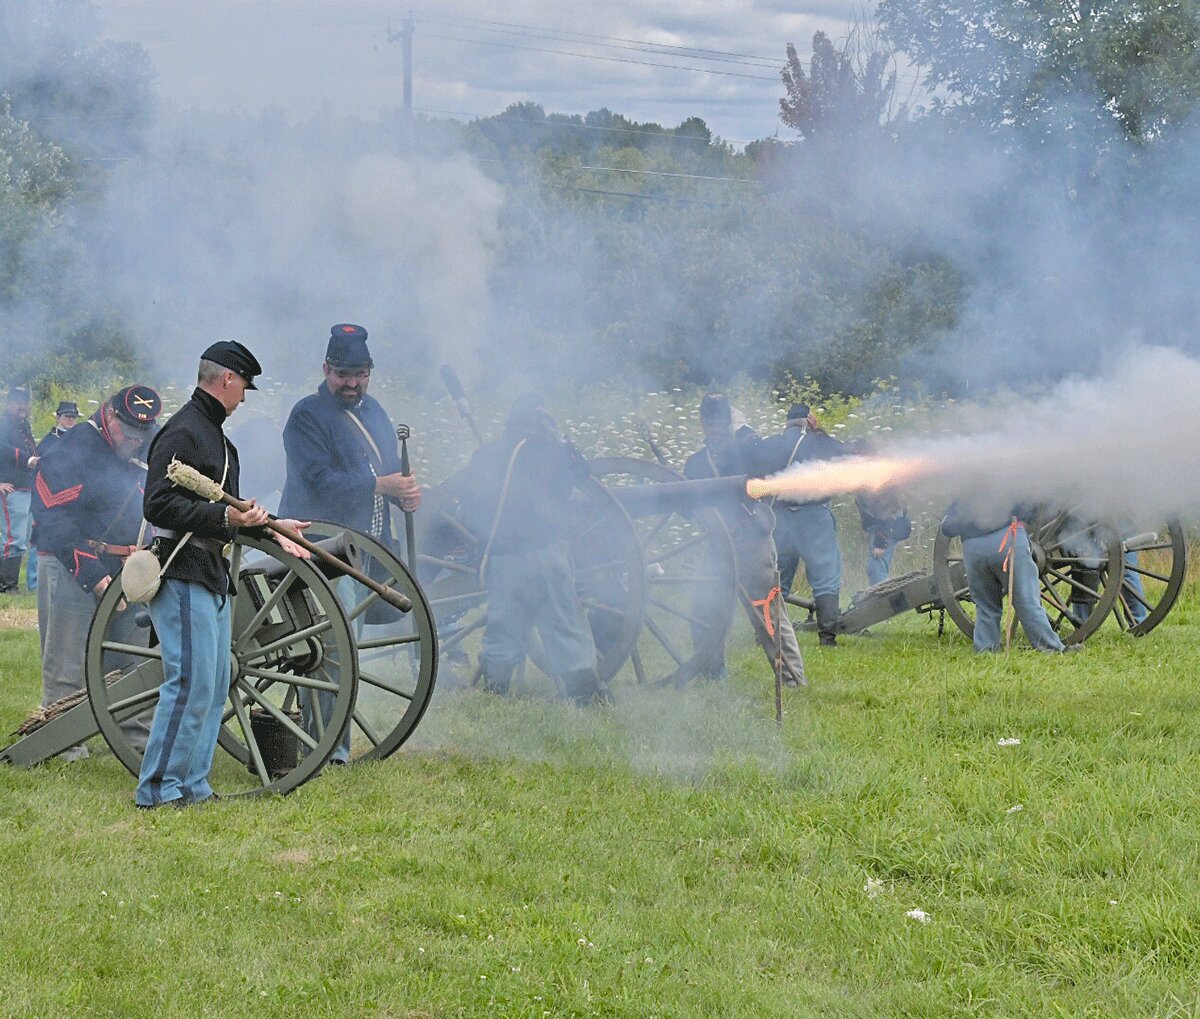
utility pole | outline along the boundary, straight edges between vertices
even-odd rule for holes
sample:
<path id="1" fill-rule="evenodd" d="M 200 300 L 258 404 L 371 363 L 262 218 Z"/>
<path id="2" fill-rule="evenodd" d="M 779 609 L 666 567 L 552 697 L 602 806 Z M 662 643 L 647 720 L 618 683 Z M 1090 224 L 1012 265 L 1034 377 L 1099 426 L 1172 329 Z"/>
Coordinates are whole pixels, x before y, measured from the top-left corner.
<path id="1" fill-rule="evenodd" d="M 398 31 L 388 28 L 388 42 L 400 41 L 402 47 L 403 81 L 402 108 L 405 124 L 411 127 L 413 116 L 412 101 L 413 97 L 412 74 L 412 42 L 414 31 L 414 22 L 411 10 L 407 15 L 402 29 Z"/>

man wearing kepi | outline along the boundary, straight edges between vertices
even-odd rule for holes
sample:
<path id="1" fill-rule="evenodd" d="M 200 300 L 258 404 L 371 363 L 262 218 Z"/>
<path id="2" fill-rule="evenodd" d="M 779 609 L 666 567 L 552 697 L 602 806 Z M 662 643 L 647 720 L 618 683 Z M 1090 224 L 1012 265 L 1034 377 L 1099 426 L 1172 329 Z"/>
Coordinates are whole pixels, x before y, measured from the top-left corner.
<path id="1" fill-rule="evenodd" d="M 366 533 L 387 545 L 391 544 L 390 501 L 395 501 L 408 513 L 418 509 L 421 490 L 413 477 L 402 474 L 394 425 L 379 402 L 367 394 L 373 362 L 367 344 L 368 332 L 358 324 L 342 323 L 332 326 L 323 367 L 324 380 L 314 393 L 297 402 L 284 428 L 287 474 L 280 502 L 280 514 L 291 517 L 329 521 Z M 350 728 L 330 760 L 344 764 L 349 758 Z M 324 693 L 317 695 L 324 714 L 332 712 L 335 695 Z M 306 728 L 312 732 L 311 705 L 306 698 L 302 706 Z M 352 581 L 338 586 L 344 601 L 352 596 Z"/>
<path id="2" fill-rule="evenodd" d="M 171 418 L 151 443 L 144 506 L 145 518 L 157 529 L 156 550 L 165 566 L 159 589 L 149 607 L 161 647 L 164 676 L 134 799 L 138 807 L 148 809 L 167 804 L 179 807 L 213 798 L 208 780 L 230 682 L 231 609 L 228 568 L 223 549 L 240 528 L 260 528 L 268 519 L 267 511 L 252 501 L 246 511 L 208 500 L 191 491 L 174 485 L 167 477 L 167 466 L 176 458 L 216 482 L 230 495 L 239 496 L 239 463 L 237 451 L 221 431 L 225 421 L 244 400 L 262 369 L 254 355 L 238 341 L 220 341 L 204 351 L 200 361 L 197 386 L 188 402 Z M 286 551 L 307 558 L 307 553 L 280 535 L 264 531 L 276 538 Z M 295 530 L 297 521 L 280 521 Z"/>
<path id="3" fill-rule="evenodd" d="M 836 646 L 834 626 L 840 614 L 839 604 L 842 569 L 836 522 L 831 510 L 829 498 L 809 502 L 775 501 L 773 508 L 776 514 L 775 542 L 777 547 L 782 591 L 791 592 L 799 562 L 803 560 L 816 607 L 819 641 L 822 646 Z M 807 404 L 795 404 L 788 411 L 785 430 L 764 440 L 764 454 L 771 473 L 782 471 L 795 464 L 835 458 L 846 454 L 843 444 L 820 429 L 817 420 Z"/>
<path id="4" fill-rule="evenodd" d="M 0 542 L 2 546 L 0 557 L 0 594 L 17 592 L 21 563 L 28 545 L 31 525 L 31 486 L 37 461 L 36 448 L 29 420 L 30 396 L 28 389 L 14 387 L 9 390 L 4 413 L 0 418 Z"/>
<path id="5" fill-rule="evenodd" d="M 158 393 L 146 385 L 132 385 L 114 394 L 83 426 L 62 433 L 51 455 L 40 457 L 33 488 L 33 509 L 39 540 L 38 622 L 42 654 L 42 707 L 84 689 L 85 663 L 88 632 L 97 603 L 134 548 L 141 530 L 144 469 L 134 457 L 140 453 L 162 409 Z M 125 611 L 114 614 L 107 638 L 127 644 L 145 646 L 150 634 L 134 624 L 134 612 Z M 146 724 L 134 720 L 124 725 L 132 743 L 140 748 L 146 744 Z M 81 744 L 63 753 L 69 761 L 88 756 Z M 106 659 L 106 668 L 122 666 L 126 662 Z"/>
<path id="6" fill-rule="evenodd" d="M 768 506 L 743 496 L 732 503 L 717 507 L 732 537 L 738 581 L 738 596 L 751 622 L 757 638 L 773 667 L 778 659 L 782 682 L 789 686 L 807 685 L 803 661 L 792 624 L 783 606 L 778 580 L 776 547 L 772 535 L 774 516 Z M 735 421 L 732 406 L 723 394 L 709 393 L 700 401 L 699 418 L 706 443 L 686 461 L 683 473 L 689 479 L 771 473 L 760 436 L 744 421 Z M 725 675 L 724 649 L 704 670 L 712 676 Z M 702 596 L 694 610 L 700 620 L 713 620 L 713 609 Z M 695 623 L 692 630 L 700 637 Z"/>
<path id="7" fill-rule="evenodd" d="M 36 450 L 37 457 L 35 463 L 39 463 L 47 454 L 55 449 L 60 441 L 77 423 L 79 415 L 77 404 L 71 401 L 63 401 L 59 403 L 55 413 L 55 424 L 47 433 L 38 444 Z M 27 587 L 31 592 L 37 589 L 38 565 L 36 550 L 38 544 L 35 520 L 30 542 L 27 569 Z"/>

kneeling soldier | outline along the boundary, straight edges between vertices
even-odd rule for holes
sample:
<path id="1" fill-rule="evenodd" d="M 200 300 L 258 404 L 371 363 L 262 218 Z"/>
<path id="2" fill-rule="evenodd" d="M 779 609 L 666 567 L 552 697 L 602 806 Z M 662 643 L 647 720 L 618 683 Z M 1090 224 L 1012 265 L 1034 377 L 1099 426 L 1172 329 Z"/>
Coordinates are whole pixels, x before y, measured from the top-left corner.
<path id="1" fill-rule="evenodd" d="M 84 689 L 87 635 L 97 603 L 137 542 L 142 523 L 142 491 L 146 470 L 137 459 L 151 433 L 161 409 L 159 394 L 147 386 L 133 385 L 116 392 L 83 426 L 66 431 L 57 439 L 53 455 L 40 460 L 33 488 L 33 510 L 38 530 L 39 580 L 37 589 L 44 706 Z M 135 627 L 132 611 L 116 613 L 108 639 L 145 647 L 149 631 Z M 133 720 L 125 728 L 135 746 L 145 746 L 146 725 Z M 88 756 L 81 744 L 64 752 L 69 761 Z"/>

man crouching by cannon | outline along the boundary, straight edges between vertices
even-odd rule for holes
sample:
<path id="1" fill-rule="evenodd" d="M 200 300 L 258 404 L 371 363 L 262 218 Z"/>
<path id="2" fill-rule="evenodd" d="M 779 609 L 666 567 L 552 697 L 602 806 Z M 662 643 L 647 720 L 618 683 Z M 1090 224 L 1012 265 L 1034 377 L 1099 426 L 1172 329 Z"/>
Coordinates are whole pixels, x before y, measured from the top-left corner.
<path id="1" fill-rule="evenodd" d="M 142 527 L 142 492 L 146 466 L 140 461 L 162 408 L 158 392 L 145 385 L 131 385 L 114 394 L 82 426 L 62 432 L 52 456 L 40 459 L 33 487 L 33 512 L 38 532 L 39 577 L 37 589 L 39 632 L 42 657 L 42 708 L 84 690 L 87 639 L 96 604 L 136 546 Z M 112 639 L 129 645 L 146 646 L 149 632 L 136 626 L 132 610 L 114 616 Z M 147 723 L 139 717 L 124 723 L 125 731 L 138 750 L 146 745 Z M 89 756 L 81 743 L 64 751 L 63 757 L 71 762 Z"/>
<path id="2" fill-rule="evenodd" d="M 482 550 L 480 569 L 488 597 L 488 617 L 479 655 L 484 688 L 496 693 L 507 693 L 515 669 L 525 658 L 531 629 L 536 628 L 553 672 L 568 696 L 581 705 L 610 700 L 609 692 L 596 673 L 597 656 L 592 634 L 576 592 L 574 567 L 563 528 L 568 517 L 567 506 L 572 490 L 590 478 L 588 464 L 577 448 L 559 435 L 557 425 L 536 395 L 519 399 L 510 411 L 502 438 L 479 448 L 465 470 L 460 507 L 461 521 L 478 536 Z"/>
<path id="3" fill-rule="evenodd" d="M 223 434 L 224 421 L 241 405 L 262 369 L 254 355 L 238 341 L 221 341 L 205 349 L 200 361 L 197 386 L 187 404 L 174 414 L 151 444 L 143 508 L 146 519 L 157 529 L 156 548 L 163 567 L 161 584 L 149 607 L 161 648 L 164 677 L 139 776 L 134 802 L 142 810 L 167 805 L 178 807 L 213 799 L 214 793 L 208 782 L 230 683 L 231 613 L 228 564 L 223 549 L 240 528 L 262 527 L 269 513 L 251 500 L 245 510 L 207 499 L 170 481 L 167 468 L 177 458 L 236 497 L 239 493 L 239 462 L 236 448 Z M 281 535 L 269 532 L 288 553 L 308 559 L 309 553 Z M 308 525 L 292 519 L 278 522 L 295 531 Z"/>
<path id="4" fill-rule="evenodd" d="M 739 586 L 738 595 L 774 671 L 778 665 L 784 686 L 807 686 L 803 660 L 790 618 L 784 609 L 780 591 L 776 549 L 772 534 L 774 519 L 770 508 L 744 495 L 717 507 L 732 537 Z M 725 395 L 709 393 L 701 401 L 699 415 L 706 444 L 686 461 L 683 474 L 690 480 L 743 475 L 760 475 L 772 472 L 772 465 L 765 461 L 762 438 L 744 423 L 735 428 L 732 408 Z M 714 678 L 724 678 L 726 671 L 723 647 L 703 671 Z M 715 610 L 702 599 L 694 608 L 700 619 L 709 619 Z"/>

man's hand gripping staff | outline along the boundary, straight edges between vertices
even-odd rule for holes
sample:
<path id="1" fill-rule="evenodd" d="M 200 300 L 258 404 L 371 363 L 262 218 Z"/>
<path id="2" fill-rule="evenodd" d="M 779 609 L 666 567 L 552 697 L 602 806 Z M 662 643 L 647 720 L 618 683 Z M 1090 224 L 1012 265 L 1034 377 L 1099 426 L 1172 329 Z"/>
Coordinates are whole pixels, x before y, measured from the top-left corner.
<path id="1" fill-rule="evenodd" d="M 299 533 L 301 529 L 309 526 L 309 522 L 280 520 L 250 500 L 241 500 L 224 492 L 219 483 L 205 476 L 190 466 L 176 459 L 167 467 L 167 475 L 173 484 L 194 492 L 211 501 L 221 501 L 230 507 L 230 525 L 240 527 L 263 526 L 276 534 L 285 550 L 307 558 L 310 554 L 344 573 L 369 589 L 394 608 L 406 612 L 411 611 L 412 603 L 406 596 L 388 587 L 332 554 Z"/>

